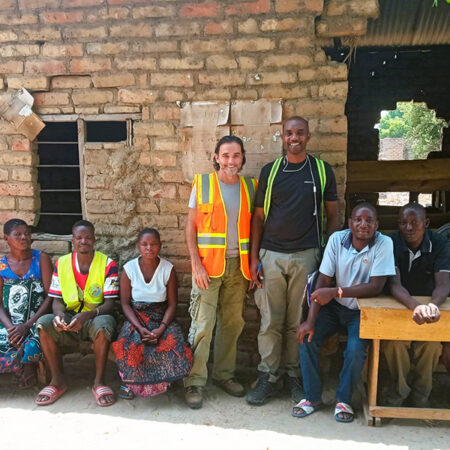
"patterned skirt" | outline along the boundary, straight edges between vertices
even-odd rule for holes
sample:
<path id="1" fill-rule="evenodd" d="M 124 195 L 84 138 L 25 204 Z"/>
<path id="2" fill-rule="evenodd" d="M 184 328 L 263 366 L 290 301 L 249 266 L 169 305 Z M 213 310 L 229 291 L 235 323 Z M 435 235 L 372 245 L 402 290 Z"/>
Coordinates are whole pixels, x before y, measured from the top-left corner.
<path id="1" fill-rule="evenodd" d="M 25 323 L 38 310 L 44 299 L 44 291 L 41 280 L 35 279 L 22 280 L 8 279 L 4 280 L 3 291 L 3 295 L 4 307 L 8 312 L 14 325 Z M 12 373 L 21 371 L 24 363 L 37 363 L 41 357 L 41 352 L 39 338 L 34 324 L 29 333 L 17 349 L 10 344 L 8 340 L 8 333 L 3 324 L 0 323 L 0 373 Z"/>
<path id="2" fill-rule="evenodd" d="M 170 382 L 184 378 L 188 376 L 192 365 L 192 352 L 185 340 L 180 326 L 174 321 L 167 327 L 156 345 L 143 343 L 139 333 L 130 322 L 126 321 L 123 326 L 117 341 L 111 345 L 116 355 L 119 372 L 123 382 L 131 388 L 137 395 L 150 396 L 164 392 Z M 167 307 L 167 303 L 140 303 L 134 302 L 132 306 L 141 324 L 151 331 L 159 327 Z"/>

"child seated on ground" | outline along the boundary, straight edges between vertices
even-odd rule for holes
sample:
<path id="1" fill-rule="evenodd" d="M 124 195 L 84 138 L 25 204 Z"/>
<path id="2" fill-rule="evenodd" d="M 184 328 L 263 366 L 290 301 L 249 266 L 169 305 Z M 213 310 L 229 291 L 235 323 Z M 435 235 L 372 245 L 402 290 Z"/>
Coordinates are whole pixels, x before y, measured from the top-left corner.
<path id="1" fill-rule="evenodd" d="M 152 228 L 145 228 L 139 233 L 137 246 L 140 256 L 126 263 L 120 281 L 120 295 L 123 312 L 127 320 L 124 324 L 117 340 L 112 346 L 117 358 L 117 362 L 122 382 L 119 397 L 132 400 L 134 394 L 145 397 L 153 396 L 165 392 L 171 382 L 186 377 L 189 373 L 192 362 L 191 348 L 185 343 L 180 326 L 174 321 L 178 288 L 176 274 L 172 264 L 159 256 L 161 245 L 159 232 Z"/>

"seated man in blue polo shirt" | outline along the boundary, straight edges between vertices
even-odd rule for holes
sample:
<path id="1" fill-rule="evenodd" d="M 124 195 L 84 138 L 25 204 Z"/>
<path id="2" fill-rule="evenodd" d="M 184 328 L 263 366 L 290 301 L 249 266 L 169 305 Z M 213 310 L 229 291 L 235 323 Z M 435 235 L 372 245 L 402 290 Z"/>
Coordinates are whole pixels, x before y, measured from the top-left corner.
<path id="1" fill-rule="evenodd" d="M 293 417 L 305 417 L 317 410 L 321 405 L 322 388 L 319 370 L 320 349 L 324 339 L 336 333 L 342 325 L 348 329 L 348 340 L 344 358 L 344 362 L 336 395 L 337 399 L 334 416 L 338 422 L 351 422 L 355 416 L 350 403 L 353 390 L 360 378 L 367 354 L 368 341 L 359 338 L 360 312 L 355 298 L 373 297 L 381 294 L 387 277 L 395 275 L 392 240 L 376 231 L 378 227 L 377 212 L 371 204 L 364 202 L 354 207 L 348 221 L 349 229 L 333 233 L 328 242 L 320 268 L 315 290 L 310 297 L 311 303 L 307 320 L 300 325 L 297 335 L 299 343 L 301 365 L 305 396 L 292 410 Z"/>
<path id="2" fill-rule="evenodd" d="M 399 230 L 392 235 L 397 275 L 389 280 L 390 293 L 413 312 L 411 319 L 420 325 L 438 321 L 440 317 L 439 306 L 448 298 L 450 287 L 450 249 L 445 237 L 435 232 L 426 229 L 429 223 L 424 207 L 416 203 L 409 203 L 400 209 L 398 221 Z M 427 405 L 432 386 L 432 374 L 438 363 L 442 348 L 441 342 L 383 341 L 382 348 L 385 355 L 389 370 L 396 385 L 394 390 L 385 401 L 392 406 L 400 406 L 406 399 L 412 406 L 423 407 Z M 431 296 L 430 304 L 421 304 L 413 296 Z"/>

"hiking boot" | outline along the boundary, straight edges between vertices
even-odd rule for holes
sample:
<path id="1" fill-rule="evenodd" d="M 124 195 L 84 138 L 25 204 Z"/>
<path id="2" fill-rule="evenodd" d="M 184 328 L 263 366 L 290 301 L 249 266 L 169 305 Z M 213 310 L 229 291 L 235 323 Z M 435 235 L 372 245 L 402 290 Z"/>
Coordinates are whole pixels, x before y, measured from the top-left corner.
<path id="1" fill-rule="evenodd" d="M 203 387 L 201 386 L 187 386 L 185 392 L 185 399 L 187 404 L 189 408 L 194 409 L 199 409 L 202 407 L 203 399 Z"/>
<path id="2" fill-rule="evenodd" d="M 245 395 L 245 389 L 243 385 L 233 378 L 226 380 L 213 380 L 213 383 L 222 389 L 227 393 L 232 396 L 239 397 L 241 397 Z"/>
<path id="3" fill-rule="evenodd" d="M 291 399 L 296 403 L 300 402 L 305 396 L 303 387 L 300 378 L 294 376 L 294 377 L 286 375 L 285 378 L 285 385 L 289 391 L 290 393 Z"/>
<path id="4" fill-rule="evenodd" d="M 254 405 L 262 405 L 267 402 L 268 398 L 275 396 L 278 392 L 278 387 L 276 382 L 269 382 L 269 374 L 266 374 L 259 376 L 256 385 L 253 389 L 248 392 L 246 399 L 247 403 Z"/>

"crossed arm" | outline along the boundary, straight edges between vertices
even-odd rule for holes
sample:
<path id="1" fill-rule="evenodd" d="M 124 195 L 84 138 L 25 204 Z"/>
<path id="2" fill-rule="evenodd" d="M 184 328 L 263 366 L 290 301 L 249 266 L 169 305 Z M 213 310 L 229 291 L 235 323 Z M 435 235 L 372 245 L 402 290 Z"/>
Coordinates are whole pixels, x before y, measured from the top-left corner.
<path id="1" fill-rule="evenodd" d="M 438 321 L 440 317 L 440 312 L 439 307 L 447 298 L 450 288 L 450 278 L 448 272 L 437 272 L 434 274 L 435 280 L 435 287 L 432 293 L 430 303 L 426 305 L 419 303 L 408 291 L 401 283 L 401 280 L 398 268 L 396 268 L 396 275 L 390 279 L 389 285 L 391 294 L 409 309 L 413 311 L 412 317 L 415 322 L 420 325 L 424 323 L 430 323 Z"/>

